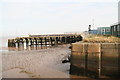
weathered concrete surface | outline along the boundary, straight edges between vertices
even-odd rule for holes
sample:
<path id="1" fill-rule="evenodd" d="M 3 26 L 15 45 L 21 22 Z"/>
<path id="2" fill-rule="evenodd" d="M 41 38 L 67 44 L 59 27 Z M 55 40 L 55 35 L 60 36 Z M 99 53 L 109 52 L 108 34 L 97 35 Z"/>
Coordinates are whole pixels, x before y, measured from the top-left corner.
<path id="1" fill-rule="evenodd" d="M 83 52 L 83 45 L 80 44 L 82 43 L 73 43 L 72 46 L 72 51 L 79 52 Z"/>
<path id="2" fill-rule="evenodd" d="M 100 44 L 96 43 L 90 44 L 89 42 L 88 47 L 88 51 L 86 52 L 90 53 L 95 52 L 100 52 Z"/>
<path id="3" fill-rule="evenodd" d="M 100 77 L 104 76 L 115 77 L 119 77 L 120 73 L 119 75 L 120 71 L 120 43 L 73 43 L 72 46 L 71 52 L 72 50 L 71 57 L 71 64 L 72 66 L 76 66 L 78 68 L 82 70 L 84 70 L 83 74 L 95 76 L 100 78 Z M 72 69 L 71 71 L 73 71 Z"/>
<path id="4" fill-rule="evenodd" d="M 72 46 L 72 51 L 79 52 L 86 52 L 87 49 L 87 52 L 100 52 L 100 44 L 96 43 L 91 43 L 93 44 L 87 43 L 83 43 L 77 42 L 79 43 L 73 43 Z"/>

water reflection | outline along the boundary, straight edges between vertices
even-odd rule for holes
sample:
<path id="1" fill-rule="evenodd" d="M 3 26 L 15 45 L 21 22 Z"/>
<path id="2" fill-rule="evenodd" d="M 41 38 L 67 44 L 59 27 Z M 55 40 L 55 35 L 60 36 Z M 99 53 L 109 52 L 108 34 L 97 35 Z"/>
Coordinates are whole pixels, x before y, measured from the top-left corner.
<path id="1" fill-rule="evenodd" d="M 20 51 L 27 50 L 25 51 L 29 50 L 28 51 L 32 50 L 36 50 L 45 49 L 52 47 L 51 45 L 34 45 L 28 44 L 28 45 L 25 43 L 21 44 L 23 43 L 17 44 L 18 43 L 14 44 L 17 46 L 15 47 L 8 47 L 8 51 Z"/>

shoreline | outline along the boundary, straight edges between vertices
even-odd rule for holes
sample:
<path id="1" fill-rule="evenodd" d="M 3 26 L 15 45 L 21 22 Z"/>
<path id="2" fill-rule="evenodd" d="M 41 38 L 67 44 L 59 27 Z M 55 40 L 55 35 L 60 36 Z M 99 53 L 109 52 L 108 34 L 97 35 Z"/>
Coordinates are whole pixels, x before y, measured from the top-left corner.
<path id="1" fill-rule="evenodd" d="M 62 45 L 57 47 L 51 48 L 38 50 L 24 51 L 17 51 L 3 52 L 2 54 L 2 58 L 3 62 L 2 60 L 3 68 L 2 66 L 3 72 L 3 76 L 1 77 L 6 78 L 18 78 L 22 75 L 24 74 L 25 75 L 21 78 L 68 78 L 70 77 L 69 73 L 70 63 L 63 64 L 62 61 L 63 59 L 67 58 L 67 57 L 71 52 L 68 48 L 69 45 Z M 12 74 L 10 73 L 14 74 L 14 75 L 9 75 Z M 15 74 L 19 74 L 17 75 L 15 75 Z"/>

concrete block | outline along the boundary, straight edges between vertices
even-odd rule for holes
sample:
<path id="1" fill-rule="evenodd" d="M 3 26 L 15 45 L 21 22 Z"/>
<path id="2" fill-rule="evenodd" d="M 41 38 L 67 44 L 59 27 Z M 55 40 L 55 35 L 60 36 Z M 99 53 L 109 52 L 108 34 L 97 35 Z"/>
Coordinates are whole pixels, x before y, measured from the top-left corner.
<path id="1" fill-rule="evenodd" d="M 76 52 L 72 52 L 71 60 L 71 64 L 81 64 L 85 62 L 85 54 L 83 53 Z"/>
<path id="2" fill-rule="evenodd" d="M 90 44 L 89 42 L 88 47 L 88 53 L 96 52 L 100 52 L 100 44 L 98 43 L 94 43 Z"/>
<path id="3" fill-rule="evenodd" d="M 113 43 L 105 44 L 106 43 L 102 44 L 101 49 L 101 51 L 103 56 L 112 57 L 118 57 L 120 53 L 119 51 L 120 47 L 119 48 L 120 45 L 118 44 L 111 44 Z"/>
<path id="4" fill-rule="evenodd" d="M 101 50 L 102 54 L 102 55 L 109 56 L 118 56 L 120 54 L 118 50 L 119 49 L 103 49 Z"/>
<path id="5" fill-rule="evenodd" d="M 104 49 L 116 49 L 120 48 L 120 44 L 118 43 L 103 43 L 102 45 L 101 43 L 101 48 Z"/>
<path id="6" fill-rule="evenodd" d="M 72 46 L 72 51 L 79 52 L 83 52 L 83 43 L 73 43 Z"/>

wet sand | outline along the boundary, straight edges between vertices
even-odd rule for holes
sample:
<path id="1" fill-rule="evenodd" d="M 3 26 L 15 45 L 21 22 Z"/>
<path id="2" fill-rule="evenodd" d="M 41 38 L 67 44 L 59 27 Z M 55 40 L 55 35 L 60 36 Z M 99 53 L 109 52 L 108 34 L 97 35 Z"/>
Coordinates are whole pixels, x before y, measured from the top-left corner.
<path id="1" fill-rule="evenodd" d="M 36 50 L 28 51 L 15 51 L 3 52 L 2 55 L 2 67 L 3 73 L 2 77 L 5 78 L 70 78 L 69 71 L 70 67 L 70 63 L 66 63 L 64 64 L 63 65 L 62 60 L 66 59 L 71 52 L 69 48 L 68 50 L 69 45 L 63 45 L 56 47 L 52 48 Z"/>

